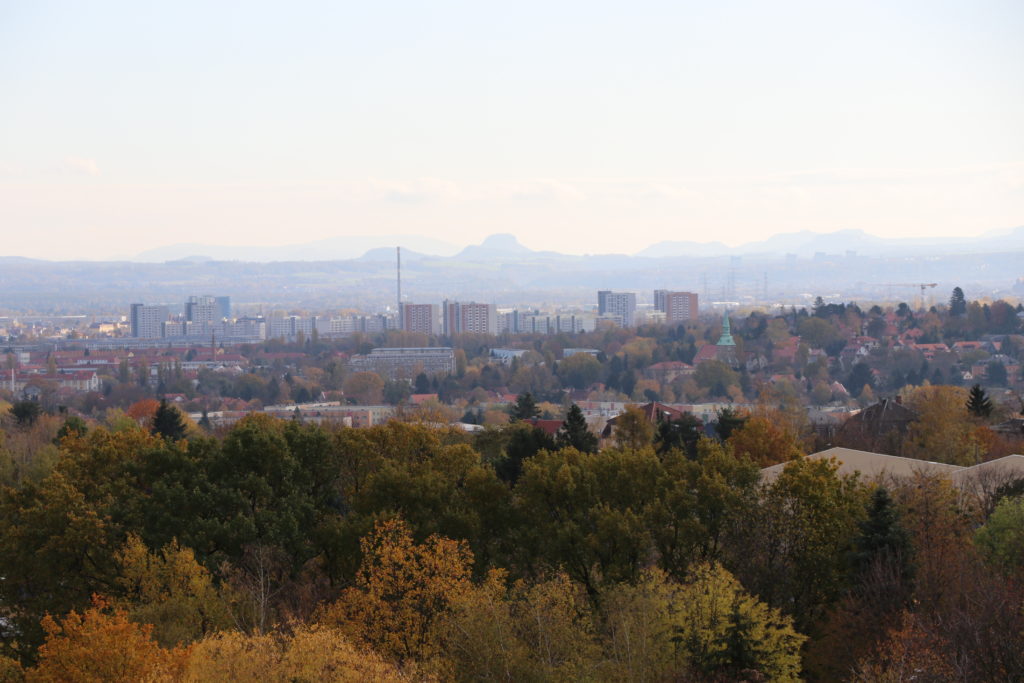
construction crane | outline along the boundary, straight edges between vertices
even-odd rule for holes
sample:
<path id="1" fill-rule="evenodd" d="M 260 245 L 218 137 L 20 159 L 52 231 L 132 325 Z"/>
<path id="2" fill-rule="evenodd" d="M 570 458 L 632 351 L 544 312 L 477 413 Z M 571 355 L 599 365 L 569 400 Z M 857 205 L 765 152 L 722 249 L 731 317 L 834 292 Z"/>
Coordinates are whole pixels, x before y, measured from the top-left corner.
<path id="1" fill-rule="evenodd" d="M 911 287 L 920 288 L 920 297 L 919 308 L 924 308 L 924 304 L 925 290 L 928 288 L 934 288 L 939 285 L 936 283 L 880 283 L 881 286 L 896 287 Z M 891 296 L 891 290 L 890 292 L 890 298 Z"/>

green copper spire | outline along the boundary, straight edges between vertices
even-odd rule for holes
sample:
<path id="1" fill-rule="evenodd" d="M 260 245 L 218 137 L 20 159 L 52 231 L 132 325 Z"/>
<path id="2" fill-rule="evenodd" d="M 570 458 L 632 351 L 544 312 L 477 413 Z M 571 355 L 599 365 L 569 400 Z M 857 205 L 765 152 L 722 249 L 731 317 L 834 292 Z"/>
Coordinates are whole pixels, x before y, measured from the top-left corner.
<path id="1" fill-rule="evenodd" d="M 722 333 L 718 342 L 717 341 L 717 346 L 735 346 L 735 343 L 731 334 L 730 321 L 726 309 L 723 313 Z"/>

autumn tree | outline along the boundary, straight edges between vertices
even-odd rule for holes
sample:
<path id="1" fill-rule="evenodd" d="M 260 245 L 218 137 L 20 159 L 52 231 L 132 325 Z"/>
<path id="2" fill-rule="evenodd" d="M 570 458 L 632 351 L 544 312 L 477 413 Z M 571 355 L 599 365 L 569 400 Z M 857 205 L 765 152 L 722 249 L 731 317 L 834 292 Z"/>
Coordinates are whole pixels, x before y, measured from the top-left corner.
<path id="1" fill-rule="evenodd" d="M 587 388 L 599 379 L 602 371 L 601 363 L 592 355 L 588 353 L 577 353 L 559 362 L 558 367 L 558 373 L 567 385 L 573 388 L 582 390 Z"/>
<path id="2" fill-rule="evenodd" d="M 908 397 L 907 404 L 918 412 L 918 419 L 910 424 L 906 441 L 906 454 L 921 459 L 965 466 L 975 464 L 983 456 L 982 445 L 974 433 L 975 425 L 965 408 L 968 399 L 967 390 L 959 387 L 945 386 L 928 386 L 916 388 Z"/>
<path id="3" fill-rule="evenodd" d="M 193 645 L 189 652 L 186 666 L 181 680 L 188 682 L 273 681 L 345 681 L 375 683 L 393 683 L 414 679 L 380 656 L 364 647 L 357 647 L 336 629 L 319 625 L 295 627 L 290 633 L 248 634 L 234 630 L 213 634 Z"/>
<path id="4" fill-rule="evenodd" d="M 91 607 L 80 614 L 73 610 L 60 620 L 47 616 L 41 621 L 46 634 L 46 641 L 39 649 L 37 666 L 27 672 L 27 681 L 51 682 L 80 681 L 174 680 L 180 672 L 186 655 L 182 650 L 164 650 L 151 636 L 152 626 L 132 623 L 123 610 L 110 610 L 108 602 L 97 596 Z"/>
<path id="5" fill-rule="evenodd" d="M 118 580 L 121 596 L 114 601 L 124 609 L 133 622 L 152 625 L 154 638 L 165 647 L 187 644 L 211 632 L 231 626 L 227 605 L 214 586 L 211 574 L 197 562 L 191 549 L 183 547 L 175 541 L 156 552 L 151 552 L 137 534 L 131 534 L 116 555 L 120 570 Z"/>
<path id="6" fill-rule="evenodd" d="M 500 572 L 494 572 L 486 581 L 461 593 L 453 600 L 450 611 L 437 623 L 436 634 L 442 644 L 454 678 L 460 680 L 587 680 L 593 678 L 602 660 L 590 604 L 584 592 L 563 573 L 557 573 L 534 583 L 518 582 L 506 590 Z"/>
<path id="7" fill-rule="evenodd" d="M 651 445 L 654 437 L 654 427 L 647 418 L 644 412 L 639 406 L 632 405 L 626 407 L 625 411 L 615 418 L 614 435 L 617 443 L 620 448 L 637 450 Z"/>
<path id="8" fill-rule="evenodd" d="M 795 436 L 776 421 L 771 421 L 765 417 L 755 416 L 748 419 L 745 424 L 733 433 L 728 441 L 737 457 L 747 458 L 761 467 L 765 467 L 793 460 L 803 455 L 801 448 Z"/>
<path id="9" fill-rule="evenodd" d="M 380 404 L 383 400 L 384 382 L 380 375 L 374 372 L 354 372 L 345 379 L 343 385 L 343 390 L 346 397 L 362 405 Z"/>
<path id="10" fill-rule="evenodd" d="M 391 519 L 379 523 L 361 543 L 363 559 L 354 586 L 344 590 L 339 600 L 325 610 L 324 623 L 333 624 L 352 637 L 399 661 L 428 661 L 441 653 L 431 631 L 433 626 L 449 609 L 456 596 L 469 587 L 473 559 L 467 543 L 432 535 L 422 544 L 414 544 L 409 527 L 401 520 Z"/>

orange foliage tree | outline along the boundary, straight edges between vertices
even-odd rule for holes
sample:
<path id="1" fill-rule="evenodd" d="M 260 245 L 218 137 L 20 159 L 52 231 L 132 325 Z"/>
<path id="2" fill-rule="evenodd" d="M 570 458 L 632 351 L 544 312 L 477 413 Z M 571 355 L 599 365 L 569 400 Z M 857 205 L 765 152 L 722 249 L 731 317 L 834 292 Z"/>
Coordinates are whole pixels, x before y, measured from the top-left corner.
<path id="1" fill-rule="evenodd" d="M 59 622 L 48 615 L 41 621 L 47 636 L 46 641 L 39 649 L 38 665 L 26 672 L 28 681 L 50 682 L 79 681 L 83 682 L 120 681 L 148 681 L 173 680 L 179 676 L 188 652 L 180 649 L 164 650 L 151 637 L 152 626 L 132 623 L 123 610 L 110 611 L 104 598 L 94 595 L 93 606 L 80 614 L 73 610 Z"/>
<path id="2" fill-rule="evenodd" d="M 146 398 L 138 401 L 129 406 L 125 412 L 130 417 L 140 423 L 147 422 L 152 419 L 160 405 L 157 400 L 150 398 Z"/>
<path id="3" fill-rule="evenodd" d="M 432 535 L 422 544 L 414 544 L 408 524 L 398 519 L 380 521 L 372 533 L 361 540 L 363 560 L 356 578 L 356 585 L 345 590 L 337 602 L 326 610 L 324 622 L 336 625 L 355 638 L 400 661 L 415 660 L 425 661 L 438 654 L 431 628 L 435 621 L 448 611 L 453 600 L 471 586 L 472 554 L 466 542 Z"/>
<path id="4" fill-rule="evenodd" d="M 732 446 L 735 455 L 752 461 L 763 467 L 790 461 L 803 455 L 798 442 L 790 431 L 776 422 L 771 421 L 765 417 L 753 416 L 731 435 L 728 441 Z"/>

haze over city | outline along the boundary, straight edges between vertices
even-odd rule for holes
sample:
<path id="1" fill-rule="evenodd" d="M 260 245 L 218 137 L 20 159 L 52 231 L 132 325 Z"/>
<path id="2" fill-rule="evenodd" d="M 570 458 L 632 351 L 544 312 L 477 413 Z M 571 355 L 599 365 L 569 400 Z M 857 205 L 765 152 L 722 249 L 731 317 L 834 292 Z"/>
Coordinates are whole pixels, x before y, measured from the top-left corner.
<path id="1" fill-rule="evenodd" d="M 496 232 L 514 233 L 527 248 L 571 253 L 633 253 L 664 239 L 739 244 L 786 232 L 856 229 L 884 237 L 974 237 L 1024 223 L 1024 6 L 1014 1 L 991 2 L 740 3 L 516 3 L 498 8 L 467 2 L 381 4 L 313 2 L 286 7 L 273 3 L 6 2 L 0 10 L 0 216 L 4 237 L 2 255 L 64 260 L 130 259 L 147 250 L 177 243 L 268 246 L 360 235 L 421 235 L 462 248 Z"/>

